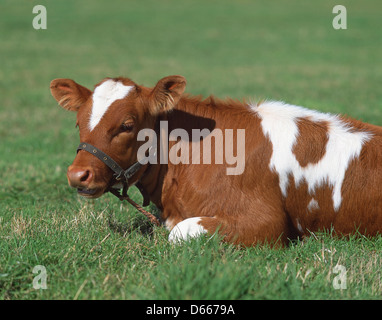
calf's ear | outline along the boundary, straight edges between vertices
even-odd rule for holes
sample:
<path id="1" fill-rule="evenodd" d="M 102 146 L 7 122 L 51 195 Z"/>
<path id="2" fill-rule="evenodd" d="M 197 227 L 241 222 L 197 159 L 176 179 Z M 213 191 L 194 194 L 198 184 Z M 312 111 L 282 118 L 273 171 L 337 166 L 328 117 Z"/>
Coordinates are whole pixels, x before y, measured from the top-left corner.
<path id="1" fill-rule="evenodd" d="M 51 82 L 50 87 L 51 93 L 57 101 L 59 105 L 68 110 L 73 111 L 77 111 L 82 104 L 86 102 L 89 97 L 92 93 L 90 90 L 78 84 L 74 81 L 70 79 L 55 79 Z"/>
<path id="2" fill-rule="evenodd" d="M 186 85 L 186 79 L 182 76 L 174 75 L 163 78 L 159 80 L 155 87 L 152 91 L 150 95 L 150 113 L 154 115 L 173 109 L 178 102 L 185 89 Z"/>

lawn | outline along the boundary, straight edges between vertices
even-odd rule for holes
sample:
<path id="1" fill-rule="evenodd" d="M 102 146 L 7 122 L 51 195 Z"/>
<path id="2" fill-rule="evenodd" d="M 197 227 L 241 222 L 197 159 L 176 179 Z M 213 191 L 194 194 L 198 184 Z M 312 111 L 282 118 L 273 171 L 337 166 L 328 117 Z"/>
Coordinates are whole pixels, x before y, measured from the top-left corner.
<path id="1" fill-rule="evenodd" d="M 368 239 L 361 236 L 341 239 L 331 237 L 330 232 L 314 234 L 303 241 L 294 242 L 286 249 L 272 249 L 268 247 L 239 248 L 208 237 L 193 240 L 180 246 L 170 244 L 167 240 L 168 232 L 163 226 L 151 228 L 143 216 L 111 195 L 90 201 L 79 197 L 67 184 L 66 169 L 74 158 L 79 140 L 74 114 L 60 109 L 50 94 L 49 83 L 53 78 L 70 78 L 90 88 L 107 76 L 128 76 L 140 84 L 152 86 L 162 77 L 173 74 L 184 75 L 188 81 L 186 92 L 207 96 L 213 94 L 222 98 L 275 99 L 327 112 L 341 113 L 382 126 L 382 4 L 380 0 L 346 0 L 348 30 L 335 30 L 332 26 L 334 1 L 248 1 L 121 1 L 25 1 L 0 0 L 0 232 L 0 299 L 380 299 L 382 295 L 382 237 Z M 34 30 L 32 7 L 38 3 L 47 7 L 47 30 Z M 47 275 L 46 289 L 33 289 L 34 266 L 44 266 Z M 338 265 L 346 268 L 346 289 L 339 280 Z M 140 195 L 132 188 L 130 195 L 140 201 Z M 149 210 L 157 211 L 152 204 Z"/>

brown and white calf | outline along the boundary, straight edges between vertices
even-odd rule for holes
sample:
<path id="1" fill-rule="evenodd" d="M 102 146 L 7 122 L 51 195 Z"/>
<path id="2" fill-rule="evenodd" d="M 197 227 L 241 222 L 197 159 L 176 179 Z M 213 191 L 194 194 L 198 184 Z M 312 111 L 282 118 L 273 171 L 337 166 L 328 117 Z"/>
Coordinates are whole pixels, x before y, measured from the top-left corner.
<path id="1" fill-rule="evenodd" d="M 180 134 L 174 138 L 164 137 L 157 139 L 157 149 L 161 149 L 161 144 L 168 144 L 168 151 L 178 143 L 189 146 L 192 152 L 186 154 L 190 161 L 176 163 L 160 161 L 160 151 L 156 156 L 158 160 L 143 166 L 129 181 L 130 185 L 140 182 L 149 195 L 152 202 L 162 211 L 161 219 L 170 231 L 169 240 L 185 239 L 204 233 L 212 234 L 217 230 L 228 241 L 248 245 L 267 242 L 285 244 L 291 239 L 303 236 L 318 230 L 333 229 L 336 234 L 346 235 L 357 231 L 362 234 L 372 236 L 382 232 L 382 128 L 340 116 L 318 112 L 280 102 L 264 102 L 257 104 L 248 104 L 230 100 L 223 101 L 212 98 L 203 99 L 184 94 L 186 80 L 180 76 L 170 76 L 160 80 L 153 89 L 141 86 L 126 78 L 106 78 L 96 85 L 93 92 L 69 79 L 56 79 L 51 82 L 51 92 L 60 105 L 66 109 L 76 112 L 81 141 L 95 146 L 110 156 L 124 169 L 136 162 L 139 149 L 145 142 L 136 138 L 142 129 L 150 129 L 160 136 L 161 127 L 158 123 L 166 123 L 169 132 L 186 132 L 190 135 L 197 129 L 205 133 L 198 138 L 184 139 Z M 89 153 L 80 150 L 67 172 L 69 184 L 78 190 L 79 194 L 91 198 L 99 197 L 117 182 L 113 176 L 113 172 L 101 161 Z M 203 154 L 206 141 L 210 143 L 212 160 L 232 147 L 235 154 L 241 154 L 244 165 L 236 174 L 226 174 L 233 163 L 221 156 L 219 162 L 203 163 Z M 226 144 L 219 145 L 216 133 L 221 134 Z M 200 156 L 195 158 L 194 150 L 198 150 Z M 238 130 L 246 134 L 239 137 Z M 176 153 L 184 149 L 176 147 Z"/>

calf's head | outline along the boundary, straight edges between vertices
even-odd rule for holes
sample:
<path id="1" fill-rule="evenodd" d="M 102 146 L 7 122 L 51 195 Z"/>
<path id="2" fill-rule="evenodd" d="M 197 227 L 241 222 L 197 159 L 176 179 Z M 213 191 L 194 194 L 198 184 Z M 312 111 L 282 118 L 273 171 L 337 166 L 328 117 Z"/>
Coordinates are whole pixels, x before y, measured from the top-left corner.
<path id="1" fill-rule="evenodd" d="M 139 131 L 146 128 L 154 129 L 156 119 L 159 114 L 171 110 L 176 105 L 184 91 L 187 81 L 181 76 L 170 76 L 161 79 L 153 89 L 140 86 L 127 78 L 106 78 L 96 85 L 93 92 L 70 79 L 56 79 L 52 81 L 50 87 L 52 95 L 63 108 L 77 113 L 77 126 L 79 127 L 80 141 L 91 144 L 111 156 L 124 170 L 137 161 L 137 151 L 142 142 L 137 141 L 137 136 Z M 68 182 L 71 187 L 77 188 L 79 194 L 91 198 L 99 197 L 117 182 L 111 169 L 100 160 L 84 150 L 79 150 L 72 164 L 67 171 Z M 129 184 L 136 182 L 144 172 L 144 166 L 130 179 Z"/>

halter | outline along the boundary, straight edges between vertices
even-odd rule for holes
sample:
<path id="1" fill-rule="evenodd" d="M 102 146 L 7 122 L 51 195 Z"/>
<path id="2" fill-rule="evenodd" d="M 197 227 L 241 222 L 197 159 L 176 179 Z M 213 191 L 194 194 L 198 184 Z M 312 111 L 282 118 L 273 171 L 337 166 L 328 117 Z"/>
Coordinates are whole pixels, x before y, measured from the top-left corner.
<path id="1" fill-rule="evenodd" d="M 116 180 L 121 182 L 124 184 L 128 184 L 128 180 L 138 171 L 144 166 L 137 161 L 127 169 L 124 170 L 119 166 L 117 162 L 112 159 L 112 158 L 96 147 L 95 147 L 88 143 L 80 143 L 77 149 L 77 153 L 80 150 L 84 150 L 88 152 L 96 157 L 109 167 L 114 172 L 114 176 Z"/>
<path id="2" fill-rule="evenodd" d="M 87 151 L 89 153 L 95 156 L 111 169 L 114 173 L 113 175 L 116 180 L 122 183 L 123 187 L 121 192 L 113 188 L 109 188 L 106 192 L 110 192 L 122 201 L 126 200 L 135 207 L 142 213 L 148 217 L 151 221 L 157 225 L 160 225 L 159 221 L 150 213 L 145 210 L 131 199 L 129 197 L 127 194 L 128 186 L 128 180 L 141 169 L 144 165 L 137 161 L 125 170 L 123 170 L 121 166 L 108 155 L 96 147 L 88 143 L 81 142 L 77 149 L 77 153 L 81 150 Z M 147 206 L 150 202 L 150 199 L 148 194 L 141 183 L 138 182 L 134 185 L 138 188 L 142 195 L 144 200 L 143 202 L 143 206 Z"/>

